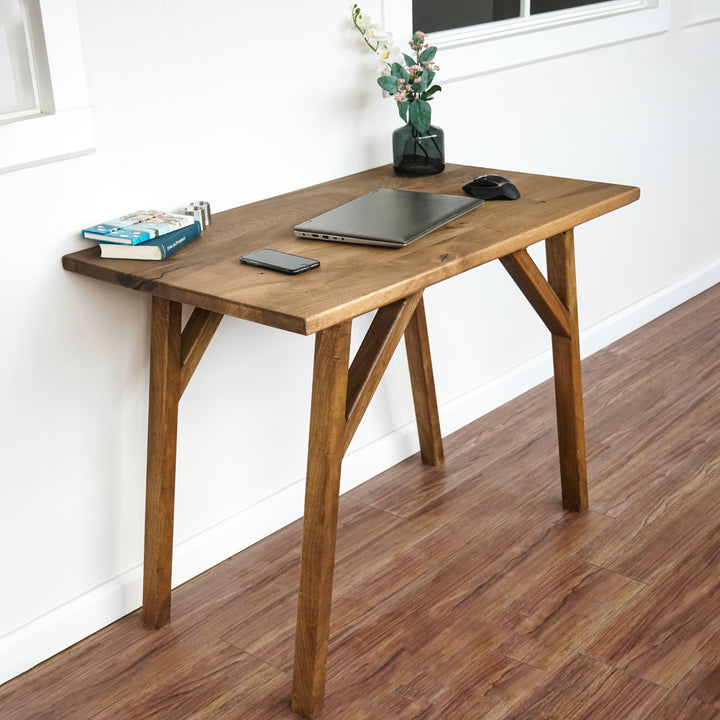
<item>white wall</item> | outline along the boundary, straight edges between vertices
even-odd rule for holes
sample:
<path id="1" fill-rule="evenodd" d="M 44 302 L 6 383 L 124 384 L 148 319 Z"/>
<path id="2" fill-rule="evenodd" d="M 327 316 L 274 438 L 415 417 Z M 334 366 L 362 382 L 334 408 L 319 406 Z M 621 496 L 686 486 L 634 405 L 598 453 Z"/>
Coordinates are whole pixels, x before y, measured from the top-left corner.
<path id="1" fill-rule="evenodd" d="M 0 175 L 4 243 L 1 292 L 0 415 L 0 681 L 5 680 L 140 605 L 148 360 L 148 297 L 62 271 L 60 256 L 84 246 L 79 228 L 143 205 L 177 210 L 192 199 L 208 200 L 216 211 L 390 161 L 389 132 L 400 123 L 393 104 L 375 89 L 373 61 L 350 26 L 346 2 L 315 0 L 296 18 L 296 4 L 285 0 L 269 3 L 138 0 L 77 0 L 98 149 L 92 155 Z M 686 4 L 673 0 L 668 33 L 446 84 L 434 104 L 434 120 L 445 128 L 448 161 L 635 184 L 643 188 L 640 202 L 576 230 L 580 313 L 586 354 L 720 279 L 719 126 L 720 22 L 686 26 Z M 313 340 L 233 319 L 224 319 L 180 406 L 176 525 L 176 581 L 181 582 L 301 514 Z M 549 375 L 548 336 L 500 266 L 487 266 L 428 290 L 426 304 L 444 432 L 449 432 Z M 345 462 L 345 487 L 363 481 L 416 449 L 408 381 L 401 353 L 392 363 Z"/>

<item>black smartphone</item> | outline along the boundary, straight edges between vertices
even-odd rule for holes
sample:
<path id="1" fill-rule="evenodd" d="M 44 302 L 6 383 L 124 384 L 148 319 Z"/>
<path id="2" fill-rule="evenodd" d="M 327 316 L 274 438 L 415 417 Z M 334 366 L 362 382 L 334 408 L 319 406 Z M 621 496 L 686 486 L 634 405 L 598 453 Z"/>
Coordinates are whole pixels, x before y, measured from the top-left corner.
<path id="1" fill-rule="evenodd" d="M 240 259 L 241 263 L 269 269 L 289 274 L 297 274 L 318 267 L 321 263 L 317 260 L 299 256 L 270 249 L 261 249 L 242 256 Z"/>

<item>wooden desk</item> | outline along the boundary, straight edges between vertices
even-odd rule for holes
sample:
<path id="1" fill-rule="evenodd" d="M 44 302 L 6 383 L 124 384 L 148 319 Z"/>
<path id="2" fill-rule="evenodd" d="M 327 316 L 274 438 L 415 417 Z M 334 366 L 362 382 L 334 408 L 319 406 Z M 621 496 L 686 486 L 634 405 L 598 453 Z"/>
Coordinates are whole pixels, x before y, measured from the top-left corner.
<path id="1" fill-rule="evenodd" d="M 321 709 L 324 697 L 341 460 L 401 337 L 405 338 L 422 458 L 425 463 L 441 464 L 444 460 L 423 302 L 424 288 L 498 258 L 552 333 L 563 506 L 578 511 L 587 507 L 587 484 L 576 299 L 573 229 L 577 225 L 637 200 L 640 191 L 634 187 L 451 165 L 442 174 L 424 178 L 399 178 L 389 165 L 214 215 L 213 224 L 193 243 L 162 263 L 100 259 L 97 247 L 64 256 L 62 265 L 68 270 L 152 295 L 151 345 L 143 613 L 145 623 L 158 629 L 170 619 L 172 543 L 178 402 L 224 314 L 307 335 L 316 333 L 292 703 L 293 710 L 310 719 Z M 381 186 L 460 194 L 463 182 L 483 172 L 498 172 L 515 181 L 523 196 L 515 202 L 489 202 L 401 250 L 298 240 L 292 233 L 293 225 Z M 238 256 L 264 246 L 319 259 L 322 267 L 296 277 L 241 265 Z M 352 362 L 349 355 L 352 318 L 378 310 Z M 527 246 L 546 240 L 547 281 L 526 251 Z M 180 328 L 182 303 L 195 307 L 184 328 Z"/>

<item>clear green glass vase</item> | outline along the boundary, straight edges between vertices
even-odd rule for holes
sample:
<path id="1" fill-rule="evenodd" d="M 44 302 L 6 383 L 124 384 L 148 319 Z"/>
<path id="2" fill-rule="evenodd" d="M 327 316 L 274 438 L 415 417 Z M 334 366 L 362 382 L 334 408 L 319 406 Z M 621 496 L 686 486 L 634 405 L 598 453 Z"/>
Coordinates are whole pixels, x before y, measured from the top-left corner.
<path id="1" fill-rule="evenodd" d="M 444 149 L 444 133 L 442 129 L 431 125 L 425 132 L 419 132 L 412 124 L 408 123 L 404 126 L 395 130 L 392 135 L 393 153 L 393 165 L 396 173 L 405 176 L 420 176 L 436 174 L 442 172 L 445 166 Z"/>

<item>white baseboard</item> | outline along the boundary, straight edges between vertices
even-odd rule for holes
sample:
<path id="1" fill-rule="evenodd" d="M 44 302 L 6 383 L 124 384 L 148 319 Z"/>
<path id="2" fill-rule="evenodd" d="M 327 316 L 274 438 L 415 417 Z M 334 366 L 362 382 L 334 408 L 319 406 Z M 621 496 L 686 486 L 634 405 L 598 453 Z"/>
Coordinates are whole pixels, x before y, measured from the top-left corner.
<path id="1" fill-rule="evenodd" d="M 588 328 L 581 333 L 581 354 L 585 357 L 601 349 L 708 289 L 720 282 L 720 258 L 693 273 L 639 301 L 631 306 Z"/>
<path id="2" fill-rule="evenodd" d="M 141 603 L 142 567 L 138 566 L 0 638 L 0 685 L 139 607 Z M 182 583 L 301 517 L 304 497 L 304 477 L 290 486 L 195 537 L 178 544 L 174 551 L 173 586 Z M 715 284 L 720 282 L 720 259 L 582 332 L 581 349 L 584 357 L 599 350 Z M 440 408 L 442 434 L 449 434 L 550 377 L 552 373 L 550 349 Z M 418 451 L 418 444 L 414 424 L 408 424 L 366 446 L 352 451 L 344 461 L 341 491 L 345 492 Z"/>

